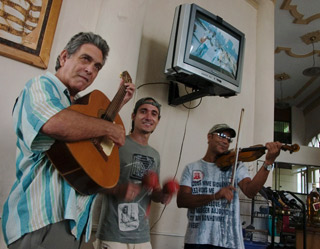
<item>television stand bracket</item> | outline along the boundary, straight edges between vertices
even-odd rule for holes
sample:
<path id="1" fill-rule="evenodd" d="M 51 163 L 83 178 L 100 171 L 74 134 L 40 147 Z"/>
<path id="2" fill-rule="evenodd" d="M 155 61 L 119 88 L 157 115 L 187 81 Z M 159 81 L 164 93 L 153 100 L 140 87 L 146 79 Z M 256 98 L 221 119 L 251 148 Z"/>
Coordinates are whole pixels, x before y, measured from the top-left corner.
<path id="1" fill-rule="evenodd" d="M 179 94 L 179 88 L 177 83 L 175 82 L 170 81 L 169 88 L 168 104 L 172 106 L 176 106 L 205 96 L 210 96 L 215 95 L 214 92 L 214 88 L 213 86 L 209 86 L 205 88 L 193 88 L 194 91 L 191 93 L 181 96 Z"/>

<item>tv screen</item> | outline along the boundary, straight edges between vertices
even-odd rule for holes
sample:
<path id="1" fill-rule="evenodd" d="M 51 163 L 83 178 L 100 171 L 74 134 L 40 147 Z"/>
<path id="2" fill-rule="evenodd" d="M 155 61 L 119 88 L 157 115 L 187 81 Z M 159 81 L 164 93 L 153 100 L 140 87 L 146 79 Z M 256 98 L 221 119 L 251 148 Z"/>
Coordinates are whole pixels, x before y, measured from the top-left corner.
<path id="1" fill-rule="evenodd" d="M 219 17 L 195 4 L 182 4 L 176 8 L 167 57 L 165 72 L 169 79 L 184 84 L 197 90 L 200 90 L 208 95 L 231 96 L 240 93 L 242 72 L 245 37 L 243 33 Z"/>
<path id="2" fill-rule="evenodd" d="M 239 53 L 239 46 L 240 42 L 239 39 L 233 36 L 226 32 L 222 29 L 216 24 L 202 16 L 197 11 L 195 19 L 192 35 L 190 46 L 190 54 L 189 59 L 194 60 L 199 62 L 221 72 L 229 77 L 235 79 L 237 74 Z"/>

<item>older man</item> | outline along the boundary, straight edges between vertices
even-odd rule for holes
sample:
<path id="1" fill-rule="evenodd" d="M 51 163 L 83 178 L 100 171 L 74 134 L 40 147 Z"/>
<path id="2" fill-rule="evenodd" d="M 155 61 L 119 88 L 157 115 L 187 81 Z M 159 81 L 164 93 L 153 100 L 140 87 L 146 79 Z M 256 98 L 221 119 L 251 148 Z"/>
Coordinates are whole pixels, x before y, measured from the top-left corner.
<path id="1" fill-rule="evenodd" d="M 80 194 L 67 183 L 53 166 L 46 153 L 46 152 L 56 140 L 60 140 L 70 142 L 99 137 L 105 137 L 111 140 L 118 146 L 122 146 L 125 141 L 125 132 L 122 126 L 102 119 L 88 116 L 67 108 L 72 104 L 76 95 L 92 84 L 105 62 L 109 49 L 105 40 L 99 36 L 90 32 L 86 33 L 81 32 L 72 37 L 57 59 L 55 75 L 49 72 L 31 79 L 25 86 L 16 103 L 13 112 L 14 126 L 17 137 L 16 170 L 16 181 L 3 208 L 2 225 L 5 241 L 10 249 L 25 249 L 44 248 L 48 249 L 65 248 L 80 248 L 82 235 L 86 234 L 88 240 L 91 230 L 91 208 L 95 195 L 87 196 Z M 134 91 L 134 84 L 122 82 L 120 83 L 126 85 L 126 93 L 122 105 L 131 99 Z"/>

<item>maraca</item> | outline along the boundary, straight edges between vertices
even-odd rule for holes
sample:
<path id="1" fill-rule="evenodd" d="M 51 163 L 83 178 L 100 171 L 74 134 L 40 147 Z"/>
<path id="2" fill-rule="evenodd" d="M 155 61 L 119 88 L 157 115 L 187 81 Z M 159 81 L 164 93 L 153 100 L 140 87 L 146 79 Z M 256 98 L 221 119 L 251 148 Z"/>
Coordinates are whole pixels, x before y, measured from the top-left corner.
<path id="1" fill-rule="evenodd" d="M 180 186 L 178 182 L 174 179 L 170 179 L 172 180 L 168 180 L 164 183 L 163 188 L 163 193 L 170 194 L 170 195 L 174 194 L 178 192 Z"/>
<path id="2" fill-rule="evenodd" d="M 156 172 L 152 171 L 148 171 L 143 177 L 142 182 L 142 186 L 150 190 L 152 190 L 157 187 L 159 186 L 158 176 Z"/>

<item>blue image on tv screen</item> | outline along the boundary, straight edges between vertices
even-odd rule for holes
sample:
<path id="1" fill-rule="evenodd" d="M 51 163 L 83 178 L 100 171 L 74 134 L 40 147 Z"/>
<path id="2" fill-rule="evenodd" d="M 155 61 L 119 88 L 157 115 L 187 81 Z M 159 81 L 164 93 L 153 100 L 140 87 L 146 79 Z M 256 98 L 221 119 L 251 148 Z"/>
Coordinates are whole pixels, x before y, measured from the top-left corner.
<path id="1" fill-rule="evenodd" d="M 239 52 L 239 41 L 224 31 L 203 19 L 196 17 L 194 26 L 192 39 L 191 43 L 190 54 L 207 62 L 215 68 L 225 74 L 235 79 L 237 72 L 237 64 Z"/>

